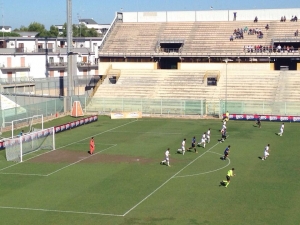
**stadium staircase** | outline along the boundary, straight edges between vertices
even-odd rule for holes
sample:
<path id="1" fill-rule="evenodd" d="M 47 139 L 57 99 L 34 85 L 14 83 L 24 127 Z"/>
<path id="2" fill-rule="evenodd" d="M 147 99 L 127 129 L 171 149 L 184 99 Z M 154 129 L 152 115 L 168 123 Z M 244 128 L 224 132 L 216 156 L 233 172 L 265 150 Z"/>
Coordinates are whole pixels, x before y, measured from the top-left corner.
<path id="1" fill-rule="evenodd" d="M 286 111 L 286 110 L 290 112 L 292 111 L 295 115 L 299 115 L 300 109 L 299 99 L 300 93 L 300 79 L 299 72 L 295 71 L 288 71 L 282 70 L 284 71 L 280 71 L 277 87 L 276 92 L 274 95 L 273 103 L 272 108 L 273 113 L 276 114 L 284 115 Z"/>

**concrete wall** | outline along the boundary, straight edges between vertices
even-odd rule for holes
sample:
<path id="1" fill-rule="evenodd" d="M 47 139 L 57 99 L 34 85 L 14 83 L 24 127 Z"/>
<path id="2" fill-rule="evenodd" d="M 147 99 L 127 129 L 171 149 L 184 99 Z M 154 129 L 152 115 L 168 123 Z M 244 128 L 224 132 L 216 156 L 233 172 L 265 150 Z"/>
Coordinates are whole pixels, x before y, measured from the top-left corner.
<path id="1" fill-rule="evenodd" d="M 175 22 L 182 21 L 180 22 L 189 21 L 233 21 L 234 14 L 232 13 L 236 12 L 236 21 L 248 21 L 254 20 L 255 16 L 257 16 L 259 20 L 274 20 L 279 21 L 282 16 L 286 16 L 286 20 L 290 20 L 292 16 L 298 15 L 296 16 L 300 19 L 300 8 L 293 8 L 291 9 L 265 9 L 243 10 L 223 10 L 189 11 L 178 11 L 170 12 L 166 11 L 154 12 L 123 12 L 123 22 Z"/>
<path id="2" fill-rule="evenodd" d="M 182 65 L 177 66 L 182 70 L 216 70 L 225 71 L 226 69 L 226 64 L 225 62 L 223 63 L 178 63 Z M 270 71 L 270 64 L 268 63 L 228 63 L 227 66 L 228 71 L 243 70 L 250 71 L 248 70 L 257 71 Z"/>
<path id="3" fill-rule="evenodd" d="M 117 62 L 113 63 L 109 62 L 100 62 L 98 66 L 99 74 L 106 74 L 107 69 L 111 66 L 112 66 L 112 69 L 139 69 L 144 70 L 142 69 L 148 70 L 152 70 L 157 68 L 157 63 L 155 62 L 138 63 L 126 62 Z"/>

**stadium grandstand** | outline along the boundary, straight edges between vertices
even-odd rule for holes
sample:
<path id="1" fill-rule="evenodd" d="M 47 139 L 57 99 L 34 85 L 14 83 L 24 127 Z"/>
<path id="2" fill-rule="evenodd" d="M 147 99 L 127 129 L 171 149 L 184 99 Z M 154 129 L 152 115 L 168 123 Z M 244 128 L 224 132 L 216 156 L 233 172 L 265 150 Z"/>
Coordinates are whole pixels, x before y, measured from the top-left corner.
<path id="1" fill-rule="evenodd" d="M 164 99 L 201 100 L 205 101 L 205 114 L 220 114 L 226 110 L 235 111 L 240 107 L 239 112 L 248 113 L 293 114 L 300 114 L 300 108 L 296 104 L 300 97 L 300 39 L 297 32 L 300 26 L 296 19 L 300 16 L 300 8 L 287 9 L 228 10 L 160 12 L 118 12 L 103 40 L 99 52 L 99 73 L 107 76 L 105 80 L 94 92 L 94 96 L 88 108 L 92 110 L 101 107 L 100 101 L 94 100 L 98 98 Z M 107 107 L 113 110 L 119 108 L 112 105 Z"/>

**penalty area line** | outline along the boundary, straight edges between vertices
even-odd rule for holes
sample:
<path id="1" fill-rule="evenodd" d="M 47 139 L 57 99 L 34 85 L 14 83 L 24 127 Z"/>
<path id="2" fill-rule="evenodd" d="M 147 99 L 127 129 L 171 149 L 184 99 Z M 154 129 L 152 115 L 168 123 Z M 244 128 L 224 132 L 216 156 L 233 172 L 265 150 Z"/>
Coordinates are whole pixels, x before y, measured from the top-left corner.
<path id="1" fill-rule="evenodd" d="M 97 152 L 98 153 L 95 153 L 79 160 L 75 162 L 61 168 L 53 172 L 46 175 L 44 176 L 49 176 L 54 174 L 73 165 L 74 165 L 84 160 L 94 156 L 100 153 L 116 146 L 118 145 L 116 144 L 114 145 L 109 147 Z"/>
<path id="2" fill-rule="evenodd" d="M 116 129 L 127 125 L 137 121 L 139 120 L 135 120 L 124 124 L 110 129 L 99 133 L 94 135 L 80 140 L 66 145 L 53 150 L 49 151 L 46 152 L 29 158 L 25 160 L 22 161 L 25 162 L 38 157 L 49 153 L 63 148 L 80 142 L 91 138 L 92 137 L 94 137 L 102 134 Z M 0 171 L 2 171 L 9 168 L 17 165 L 23 162 L 18 162 L 16 163 L 11 165 L 0 169 Z"/>
<path id="3" fill-rule="evenodd" d="M 46 209 L 30 208 L 14 207 L 0 206 L 0 209 L 6 209 L 19 210 L 36 211 L 48 212 L 65 213 L 78 214 L 93 215 L 110 216 L 118 217 L 122 217 L 124 215 L 114 214 L 104 213 L 90 212 L 72 211 L 56 210 Z"/>
<path id="4" fill-rule="evenodd" d="M 181 169 L 168 179 L 162 184 L 149 194 L 143 199 L 131 208 L 126 212 L 122 215 L 125 216 L 137 207 L 151 196 L 160 189 L 164 186 L 171 180 L 175 177 L 181 172 L 205 154 L 217 145 L 220 143 L 218 141 L 216 144 L 200 155 L 185 166 Z"/>

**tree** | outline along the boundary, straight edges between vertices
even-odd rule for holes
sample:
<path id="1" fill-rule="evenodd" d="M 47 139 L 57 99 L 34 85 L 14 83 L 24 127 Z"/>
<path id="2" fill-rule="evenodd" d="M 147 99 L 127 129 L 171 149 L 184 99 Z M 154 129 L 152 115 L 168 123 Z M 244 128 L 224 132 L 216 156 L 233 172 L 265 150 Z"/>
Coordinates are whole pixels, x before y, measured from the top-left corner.
<path id="1" fill-rule="evenodd" d="M 93 28 L 89 28 L 91 29 L 88 29 L 87 33 L 87 37 L 98 37 L 99 35 L 99 33 Z"/>
<path id="2" fill-rule="evenodd" d="M 46 30 L 44 25 L 36 22 L 31 23 L 28 27 L 28 31 L 32 31 L 42 33 L 46 31 L 48 30 Z"/>
<path id="3" fill-rule="evenodd" d="M 62 33 L 60 36 L 58 28 L 53 25 L 51 25 L 50 30 L 46 30 L 44 25 L 40 23 L 36 22 L 32 22 L 28 27 L 26 27 L 22 25 L 19 29 L 15 29 L 14 31 L 27 31 L 38 32 L 37 37 L 59 37 L 57 36 L 66 37 L 67 35 L 67 25 L 68 24 L 64 23 L 62 31 Z M 81 24 L 77 25 L 73 24 L 75 25 L 72 25 L 72 33 L 73 37 L 98 37 L 99 35 L 97 31 L 93 28 L 88 28 L 85 24 Z"/>
<path id="4" fill-rule="evenodd" d="M 22 25 L 19 29 L 14 29 L 14 31 L 28 31 L 28 28 Z"/>
<path id="5" fill-rule="evenodd" d="M 59 36 L 59 32 L 58 28 L 53 25 L 50 27 L 49 36 L 50 37 L 58 37 Z"/>
<path id="6" fill-rule="evenodd" d="M 0 32 L 0 37 L 4 37 L 2 36 L 7 37 L 19 37 L 21 36 L 17 33 L 13 32 Z"/>

